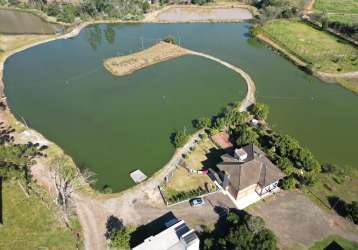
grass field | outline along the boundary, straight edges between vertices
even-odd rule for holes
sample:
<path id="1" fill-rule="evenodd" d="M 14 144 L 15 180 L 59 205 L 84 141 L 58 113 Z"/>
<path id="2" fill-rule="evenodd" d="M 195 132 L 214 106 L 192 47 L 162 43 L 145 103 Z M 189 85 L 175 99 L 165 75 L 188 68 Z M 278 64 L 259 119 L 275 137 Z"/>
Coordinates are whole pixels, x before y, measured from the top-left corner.
<path id="1" fill-rule="evenodd" d="M 329 249 L 326 247 L 334 241 L 340 245 L 344 250 L 353 250 L 358 249 L 358 243 L 347 240 L 337 235 L 332 235 L 320 241 L 316 242 L 313 246 L 308 249 L 311 250 L 320 250 Z M 328 248 L 331 249 L 337 249 L 335 248 Z"/>
<path id="2" fill-rule="evenodd" d="M 5 181 L 3 184 L 3 215 L 4 225 L 0 227 L 0 249 L 10 249 L 14 250 L 29 249 L 76 249 L 76 239 L 72 232 L 60 224 L 56 219 L 52 211 L 47 208 L 37 196 L 31 194 L 29 198 L 27 198 L 16 181 Z"/>
<path id="3" fill-rule="evenodd" d="M 358 23 L 358 15 L 328 15 L 328 20 L 331 21 L 343 23 L 348 24 L 353 24 Z"/>
<path id="4" fill-rule="evenodd" d="M 203 174 L 191 173 L 183 167 L 178 167 L 173 173 L 173 175 L 168 183 L 165 184 L 166 195 L 168 198 L 173 196 L 180 192 L 187 192 L 198 189 L 200 187 L 205 190 L 207 187 L 215 189 L 215 185 L 207 175 Z M 188 155 L 184 163 L 186 167 L 196 170 L 200 170 L 204 167 L 203 162 L 207 161 L 207 157 L 206 154 L 212 149 L 217 147 L 209 139 L 205 139 Z"/>
<path id="5" fill-rule="evenodd" d="M 307 188 L 308 193 L 306 192 L 311 199 L 321 207 L 326 209 L 330 206 L 328 200 L 328 196 L 335 196 L 341 198 L 347 202 L 358 201 L 358 189 L 353 187 L 358 187 L 358 170 L 354 169 L 345 169 L 342 171 L 338 171 L 338 173 L 331 174 L 325 173 L 321 173 L 319 176 L 319 182 L 315 186 Z"/>
<path id="6" fill-rule="evenodd" d="M 317 10 L 321 11 L 325 11 L 335 13 L 357 13 L 358 15 L 358 1 L 356 0 L 316 0 L 315 3 L 314 8 Z"/>
<path id="7" fill-rule="evenodd" d="M 261 29 L 274 41 L 285 48 L 291 53 L 311 64 L 315 70 L 332 73 L 336 73 L 354 71 L 358 71 L 358 50 L 346 43 L 327 33 L 323 32 L 301 22 L 294 20 L 274 20 L 266 23 Z"/>

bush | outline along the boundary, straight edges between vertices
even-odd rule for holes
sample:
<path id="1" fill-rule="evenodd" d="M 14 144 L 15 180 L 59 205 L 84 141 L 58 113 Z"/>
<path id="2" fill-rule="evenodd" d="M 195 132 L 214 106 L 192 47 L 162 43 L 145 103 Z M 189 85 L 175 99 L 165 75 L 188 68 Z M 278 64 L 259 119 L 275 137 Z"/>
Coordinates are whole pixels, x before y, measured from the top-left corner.
<path id="1" fill-rule="evenodd" d="M 337 168 L 334 164 L 330 163 L 326 163 L 322 165 L 321 166 L 321 171 L 324 173 L 332 173 L 336 172 Z"/>
<path id="2" fill-rule="evenodd" d="M 61 10 L 58 4 L 54 3 L 51 3 L 47 6 L 46 11 L 47 15 L 52 16 L 56 16 L 60 14 Z"/>
<path id="3" fill-rule="evenodd" d="M 172 137 L 172 142 L 176 148 L 183 147 L 189 138 L 189 136 L 186 131 L 186 130 L 185 126 L 183 129 L 174 133 Z"/>
<path id="4" fill-rule="evenodd" d="M 130 246 L 131 234 L 133 230 L 131 230 L 125 227 L 120 228 L 122 229 L 118 229 L 111 233 L 110 238 L 110 246 L 113 248 L 126 249 L 130 249 Z"/>
<path id="5" fill-rule="evenodd" d="M 63 9 L 59 15 L 57 16 L 57 20 L 61 22 L 70 23 L 74 22 L 75 18 L 75 7 L 71 4 L 66 4 L 63 8 Z"/>
<path id="6" fill-rule="evenodd" d="M 212 122 L 210 118 L 204 117 L 197 119 L 193 121 L 193 123 L 194 127 L 200 129 L 207 128 L 211 127 Z"/>
<path id="7" fill-rule="evenodd" d="M 108 185 L 106 185 L 108 184 L 104 185 L 102 191 L 104 192 L 102 193 L 108 194 L 113 192 L 112 188 Z"/>
<path id="8" fill-rule="evenodd" d="M 261 103 L 257 103 L 251 107 L 251 111 L 255 117 L 259 119 L 266 120 L 268 116 L 269 112 L 269 108 L 268 105 Z"/>
<path id="9" fill-rule="evenodd" d="M 165 43 L 176 44 L 176 40 L 175 37 L 171 36 L 169 36 L 165 37 L 162 41 L 167 42 Z"/>
<path id="10" fill-rule="evenodd" d="M 284 178 L 282 182 L 282 186 L 281 184 L 282 189 L 286 190 L 290 190 L 295 188 L 296 186 L 297 181 L 296 180 L 293 176 L 289 176 L 289 177 Z"/>

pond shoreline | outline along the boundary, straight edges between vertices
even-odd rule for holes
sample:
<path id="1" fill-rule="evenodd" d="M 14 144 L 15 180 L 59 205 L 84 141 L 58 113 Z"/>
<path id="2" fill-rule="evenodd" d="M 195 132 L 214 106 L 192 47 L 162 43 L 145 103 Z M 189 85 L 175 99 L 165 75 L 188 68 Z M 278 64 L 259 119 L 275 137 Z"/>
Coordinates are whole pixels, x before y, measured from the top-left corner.
<path id="1" fill-rule="evenodd" d="M 145 181 L 122 191 L 109 194 L 103 194 L 89 186 L 73 194 L 73 202 L 83 230 L 85 248 L 89 249 L 93 246 L 98 246 L 98 249 L 105 249 L 105 242 L 102 231 L 106 218 L 104 214 L 109 213 L 114 205 L 121 212 L 121 216 L 127 224 L 138 223 L 139 218 L 133 218 L 132 212 L 134 208 L 135 201 L 140 200 L 146 204 L 156 204 L 161 207 L 162 200 L 159 194 L 158 185 L 162 180 L 175 166 L 175 162 L 182 157 L 183 152 L 187 152 L 191 146 L 197 139 L 202 130 L 193 133 L 185 146 L 176 150 L 165 165 L 161 167 Z M 36 142 L 49 145 L 50 151 L 47 158 L 41 158 L 37 159 L 37 164 L 31 167 L 31 172 L 36 183 L 55 196 L 53 182 L 50 177 L 49 163 L 55 156 L 68 155 L 58 145 L 53 142 L 48 140 L 39 132 L 26 126 L 26 122 L 17 120 L 10 108 L 6 103 L 6 98 L 4 95 L 4 86 L 3 75 L 4 65 L 9 57 L 20 52 L 32 47 L 60 39 L 66 39 L 74 37 L 78 35 L 82 29 L 90 25 L 105 23 L 129 23 L 121 21 L 95 21 L 93 22 L 86 22 L 74 27 L 67 34 L 58 35 L 8 51 L 4 53 L 0 59 L 0 93 L 3 101 L 6 105 L 6 109 L 0 111 L 0 117 L 7 125 L 14 124 L 13 126 L 16 130 L 14 134 L 17 143 L 25 143 L 29 141 Z M 251 102 L 243 101 L 241 105 L 247 105 Z M 77 168 L 71 156 L 72 166 Z M 248 86 L 248 90 L 253 89 Z M 244 100 L 248 100 L 246 96 Z"/>
<path id="2" fill-rule="evenodd" d="M 82 29 L 87 27 L 87 26 L 99 24 L 130 23 L 156 23 L 152 20 L 148 21 L 143 20 L 139 21 L 106 20 L 87 21 L 71 27 L 71 29 L 66 33 L 53 35 L 52 37 L 22 46 L 18 48 L 4 52 L 4 53 L 0 59 L 0 94 L 2 102 L 6 105 L 6 109 L 0 111 L 1 115 L 1 118 L 5 119 L 8 124 L 15 124 L 17 129 L 20 129 L 22 133 L 18 133 L 19 141 L 27 141 L 31 139 L 43 142 L 47 142 L 49 145 L 53 145 L 59 150 L 60 154 L 67 154 L 56 144 L 48 140 L 39 132 L 26 126 L 26 121 L 19 121 L 12 112 L 6 101 L 6 97 L 4 92 L 5 84 L 3 80 L 4 66 L 8 58 L 27 49 L 43 44 L 61 39 L 67 39 L 75 37 L 80 33 Z M 248 91 L 243 102 L 243 110 L 245 109 L 254 102 L 255 87 L 249 84 L 247 79 L 248 75 L 240 69 L 238 70 L 234 70 L 244 78 L 247 84 Z M 145 181 L 142 184 L 146 183 L 152 181 L 152 177 L 157 176 L 160 172 L 164 171 L 166 167 L 178 154 L 177 150 L 165 166 L 161 168 Z M 220 63 L 220 59 L 216 58 L 213 60 L 210 55 L 202 55 L 202 53 L 193 51 L 192 54 L 203 57 Z M 119 192 L 113 193 L 113 195 L 118 195 L 131 190 L 136 187 L 142 185 L 138 184 Z M 89 187 L 89 193 L 106 196 L 106 195 L 98 193 L 98 190 Z M 229 63 L 224 62 L 223 66 L 228 67 L 225 63 Z M 239 73 L 239 70 L 245 74 L 245 75 Z M 195 137 L 196 133 L 192 136 Z"/>
<path id="3" fill-rule="evenodd" d="M 358 71 L 347 72 L 341 73 L 333 73 L 318 71 L 313 69 L 309 67 L 309 64 L 304 61 L 288 51 L 288 50 L 274 41 L 267 35 L 261 31 L 257 34 L 255 36 L 259 41 L 273 49 L 286 58 L 294 64 L 299 68 L 304 71 L 308 74 L 310 74 L 327 83 L 333 83 L 338 84 L 347 90 L 352 92 L 358 95 L 358 92 L 352 89 L 350 89 L 343 85 L 339 80 L 342 79 L 358 79 Z"/>

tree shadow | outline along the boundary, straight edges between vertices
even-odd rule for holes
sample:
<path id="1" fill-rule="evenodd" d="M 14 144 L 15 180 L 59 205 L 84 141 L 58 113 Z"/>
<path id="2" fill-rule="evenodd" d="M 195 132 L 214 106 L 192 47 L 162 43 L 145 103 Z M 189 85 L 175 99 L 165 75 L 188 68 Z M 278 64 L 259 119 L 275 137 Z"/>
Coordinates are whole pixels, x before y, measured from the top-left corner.
<path id="1" fill-rule="evenodd" d="M 123 221 L 113 215 L 112 215 L 107 218 L 106 227 L 106 231 L 105 235 L 106 239 L 109 239 L 111 237 L 112 233 L 124 227 L 123 222 Z"/>
<path id="2" fill-rule="evenodd" d="M 336 242 L 337 241 L 332 241 L 328 246 L 323 249 L 326 250 L 343 250 L 345 249 Z"/>
<path id="3" fill-rule="evenodd" d="M 227 151 L 222 149 L 211 148 L 207 154 L 205 155 L 207 159 L 201 162 L 205 170 L 206 169 L 210 169 L 217 170 L 217 169 L 216 165 L 222 161 L 221 156 L 226 153 L 227 153 Z"/>
<path id="4" fill-rule="evenodd" d="M 345 217 L 347 216 L 348 204 L 343 200 L 336 196 L 328 196 L 327 199 L 331 207 L 331 208 L 335 210 L 335 212 L 341 216 Z"/>

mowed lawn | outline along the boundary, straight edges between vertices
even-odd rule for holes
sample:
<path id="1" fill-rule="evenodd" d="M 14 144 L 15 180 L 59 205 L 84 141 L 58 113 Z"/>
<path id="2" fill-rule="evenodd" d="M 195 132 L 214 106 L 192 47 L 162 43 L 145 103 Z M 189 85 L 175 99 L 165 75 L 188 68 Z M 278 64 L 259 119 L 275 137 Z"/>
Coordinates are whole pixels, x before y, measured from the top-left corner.
<path id="1" fill-rule="evenodd" d="M 358 70 L 358 50 L 349 44 L 340 40 L 333 36 L 325 32 L 316 29 L 308 25 L 296 20 L 284 20 L 280 19 L 267 22 L 262 28 L 262 29 L 271 39 L 308 63 L 311 63 L 314 69 L 320 71 L 334 73 L 349 72 Z"/>
<path id="2" fill-rule="evenodd" d="M 32 195 L 28 198 L 15 181 L 4 181 L 2 191 L 3 200 L 2 204 L 4 225 L 0 227 L 0 249 L 9 249 L 16 250 L 25 249 L 29 250 L 34 249 L 76 249 L 76 244 L 75 237 L 71 232 L 71 231 L 63 227 L 56 219 L 52 211 L 47 208 L 37 196 Z"/>
<path id="3" fill-rule="evenodd" d="M 173 173 L 173 175 L 168 183 L 166 183 L 166 193 L 168 197 L 172 197 L 180 192 L 187 192 L 198 189 L 199 187 L 204 190 L 208 188 L 213 191 L 216 188 L 214 183 L 211 180 L 208 175 L 204 174 L 192 173 L 183 167 L 178 167 Z M 217 148 L 211 141 L 210 139 L 205 139 L 199 143 L 199 145 L 191 152 L 190 152 L 185 160 L 184 165 L 188 168 L 196 170 L 200 170 L 204 168 L 204 162 L 208 162 L 207 154 L 212 150 Z"/>
<path id="4" fill-rule="evenodd" d="M 317 10 L 321 11 L 325 11 L 335 13 L 354 13 L 358 14 L 358 1 L 356 0 L 316 0 L 315 3 L 314 8 Z"/>

